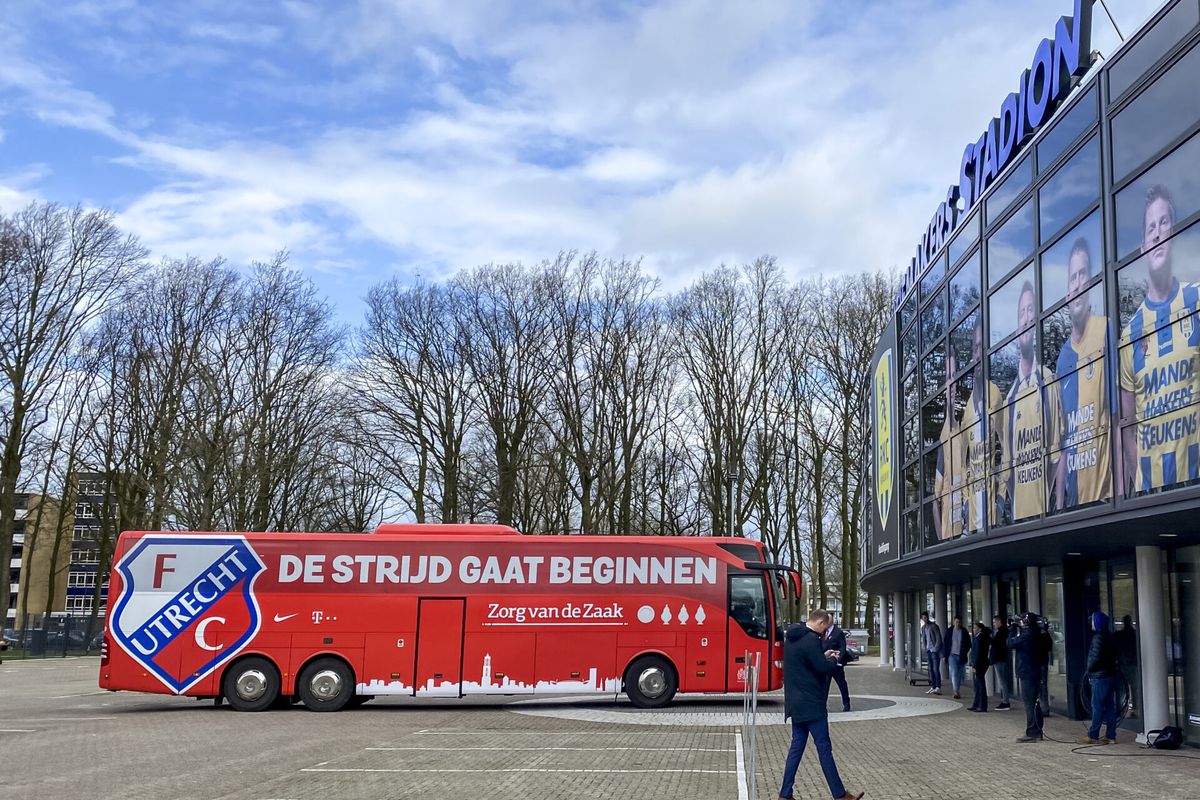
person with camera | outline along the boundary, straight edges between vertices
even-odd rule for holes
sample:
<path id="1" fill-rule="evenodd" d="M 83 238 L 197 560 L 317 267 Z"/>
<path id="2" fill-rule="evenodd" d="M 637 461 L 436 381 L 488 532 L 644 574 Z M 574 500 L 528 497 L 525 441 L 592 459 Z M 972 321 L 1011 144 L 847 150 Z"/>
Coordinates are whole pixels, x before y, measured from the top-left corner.
<path id="1" fill-rule="evenodd" d="M 923 642 L 928 661 L 930 689 L 925 693 L 941 695 L 941 677 L 940 664 L 943 645 L 943 637 L 939 627 L 928 611 L 921 612 Z"/>
<path id="2" fill-rule="evenodd" d="M 1041 629 L 1040 618 L 1036 613 L 1026 611 L 1020 618 L 1017 626 L 1012 629 L 1008 642 L 1009 648 L 1015 655 L 1017 676 L 1020 682 L 1021 696 L 1025 706 L 1026 720 L 1026 734 L 1015 740 L 1020 743 L 1043 741 L 1043 720 L 1040 707 L 1041 684 L 1044 666 L 1048 661 L 1044 633 Z"/>
<path id="3" fill-rule="evenodd" d="M 845 666 L 851 660 L 848 653 L 846 633 L 834 622 L 826 631 L 823 637 L 825 650 L 836 650 L 838 654 L 832 675 L 833 681 L 837 683 L 842 698 L 843 712 L 851 711 L 850 697 L 845 674 Z"/>
<path id="4" fill-rule="evenodd" d="M 1078 738 L 1078 743 L 1091 745 L 1116 743 L 1117 694 L 1120 671 L 1120 655 L 1117 643 L 1109 630 L 1109 619 L 1104 613 L 1097 611 L 1091 615 L 1091 627 L 1093 631 L 1086 663 L 1085 678 L 1089 681 L 1091 690 L 1091 723 L 1086 736 Z M 1099 738 L 1101 723 L 1105 726 L 1105 738 Z"/>

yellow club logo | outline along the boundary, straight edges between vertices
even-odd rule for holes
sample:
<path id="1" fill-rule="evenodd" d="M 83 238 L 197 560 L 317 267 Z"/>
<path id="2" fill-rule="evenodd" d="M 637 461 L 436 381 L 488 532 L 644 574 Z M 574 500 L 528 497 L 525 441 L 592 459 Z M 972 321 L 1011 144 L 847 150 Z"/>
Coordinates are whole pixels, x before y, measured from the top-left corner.
<path id="1" fill-rule="evenodd" d="M 876 471 L 876 499 L 881 525 L 886 525 L 892 499 L 893 487 L 893 477 L 892 472 L 894 400 L 892 380 L 893 352 L 890 347 L 881 356 L 876 366 L 873 384 L 875 416 L 874 438 Z"/>

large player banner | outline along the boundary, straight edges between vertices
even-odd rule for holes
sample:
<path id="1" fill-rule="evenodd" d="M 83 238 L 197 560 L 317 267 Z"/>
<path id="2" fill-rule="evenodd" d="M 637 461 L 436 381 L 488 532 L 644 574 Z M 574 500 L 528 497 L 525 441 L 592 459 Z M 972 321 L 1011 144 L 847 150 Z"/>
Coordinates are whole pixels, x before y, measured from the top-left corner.
<path id="1" fill-rule="evenodd" d="M 894 327 L 889 325 L 881 340 L 872 360 L 870 377 L 871 443 L 873 485 L 869 487 L 873 498 L 870 511 L 870 541 L 867 548 L 867 569 L 899 558 L 899 507 L 902 501 L 897 487 L 900 474 L 898 452 L 899 420 L 897 410 L 899 385 L 897 376 L 898 354 Z"/>

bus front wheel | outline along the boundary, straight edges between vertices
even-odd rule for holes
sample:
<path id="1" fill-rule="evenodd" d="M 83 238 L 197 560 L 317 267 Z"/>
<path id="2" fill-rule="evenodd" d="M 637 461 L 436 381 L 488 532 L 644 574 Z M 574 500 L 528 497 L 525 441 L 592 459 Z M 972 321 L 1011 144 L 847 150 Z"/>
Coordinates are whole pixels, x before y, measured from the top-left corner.
<path id="1" fill-rule="evenodd" d="M 353 699 L 355 687 L 353 675 L 345 663 L 338 658 L 324 657 L 315 660 L 305 667 L 299 676 L 298 691 L 306 707 L 313 711 L 339 711 Z"/>
<path id="2" fill-rule="evenodd" d="M 255 656 L 243 659 L 232 666 L 225 673 L 222 687 L 224 696 L 234 710 L 253 712 L 261 711 L 271 707 L 279 696 L 280 686 L 279 675 L 273 664 L 265 658 Z"/>
<path id="3" fill-rule="evenodd" d="M 668 704 L 674 696 L 678 687 L 678 680 L 673 666 L 663 657 L 656 655 L 646 655 L 635 660 L 627 670 L 625 678 L 625 690 L 632 704 L 639 708 L 661 708 Z"/>

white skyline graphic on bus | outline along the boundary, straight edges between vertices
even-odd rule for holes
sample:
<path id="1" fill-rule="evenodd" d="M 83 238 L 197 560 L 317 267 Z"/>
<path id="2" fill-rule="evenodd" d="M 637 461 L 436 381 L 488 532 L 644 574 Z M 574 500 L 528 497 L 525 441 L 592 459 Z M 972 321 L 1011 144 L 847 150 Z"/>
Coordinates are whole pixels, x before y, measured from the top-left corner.
<path id="1" fill-rule="evenodd" d="M 490 654 L 484 654 L 480 681 L 446 682 L 435 683 L 435 678 L 429 678 L 423 686 L 417 688 L 416 697 L 456 697 L 460 695 L 498 693 L 509 694 L 562 693 L 593 693 L 616 694 L 620 692 L 622 682 L 619 677 L 600 678 L 597 667 L 589 667 L 587 680 L 571 679 L 559 681 L 538 681 L 532 684 L 513 680 L 506 674 L 499 675 L 499 683 L 494 679 Z M 396 680 L 386 682 L 379 679 L 374 679 L 367 683 L 359 683 L 356 688 L 357 694 L 376 695 L 413 695 L 413 687 Z"/>

